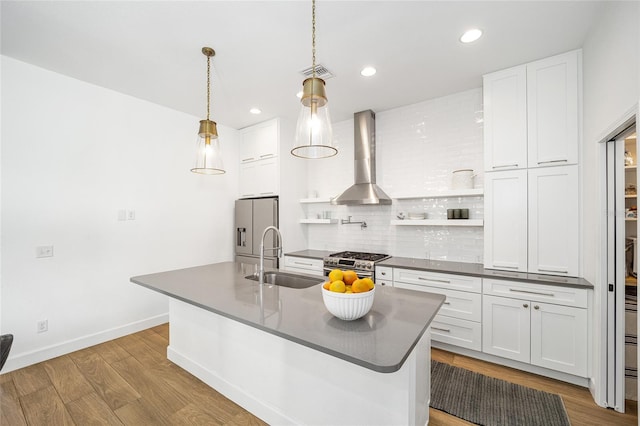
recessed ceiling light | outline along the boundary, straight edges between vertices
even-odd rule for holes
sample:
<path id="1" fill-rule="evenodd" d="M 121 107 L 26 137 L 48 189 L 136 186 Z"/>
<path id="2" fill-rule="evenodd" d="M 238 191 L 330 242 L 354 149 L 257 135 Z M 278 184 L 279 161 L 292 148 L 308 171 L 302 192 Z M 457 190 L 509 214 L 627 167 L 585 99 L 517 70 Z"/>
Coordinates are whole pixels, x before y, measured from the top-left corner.
<path id="1" fill-rule="evenodd" d="M 299 91 L 296 95 L 297 98 L 302 98 L 303 92 L 304 91 Z"/>
<path id="2" fill-rule="evenodd" d="M 373 67 L 368 66 L 368 67 L 363 68 L 360 73 L 362 74 L 360 75 L 367 77 L 372 76 L 376 74 L 377 70 Z"/>
<path id="3" fill-rule="evenodd" d="M 464 43 L 470 43 L 475 41 L 479 39 L 482 35 L 482 31 L 476 28 L 468 30 L 460 37 L 460 41 Z"/>
<path id="4" fill-rule="evenodd" d="M 253 114 L 261 114 L 262 111 L 258 108 L 251 108 L 249 112 Z"/>

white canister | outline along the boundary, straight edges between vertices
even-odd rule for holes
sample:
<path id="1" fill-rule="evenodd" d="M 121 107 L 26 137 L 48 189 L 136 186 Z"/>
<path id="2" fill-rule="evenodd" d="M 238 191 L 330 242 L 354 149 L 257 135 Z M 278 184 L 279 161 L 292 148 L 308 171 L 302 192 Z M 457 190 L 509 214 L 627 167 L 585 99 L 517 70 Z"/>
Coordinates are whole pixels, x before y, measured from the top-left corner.
<path id="1" fill-rule="evenodd" d="M 452 172 L 452 189 L 472 189 L 474 186 L 474 178 L 475 176 L 472 169 L 461 169 Z"/>

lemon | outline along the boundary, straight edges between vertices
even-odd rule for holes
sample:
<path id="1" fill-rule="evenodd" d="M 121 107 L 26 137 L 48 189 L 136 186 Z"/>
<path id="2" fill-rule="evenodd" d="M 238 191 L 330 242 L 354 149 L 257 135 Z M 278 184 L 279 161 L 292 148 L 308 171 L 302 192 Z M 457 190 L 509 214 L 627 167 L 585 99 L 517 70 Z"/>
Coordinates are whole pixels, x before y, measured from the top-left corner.
<path id="1" fill-rule="evenodd" d="M 343 279 L 343 272 L 339 269 L 333 269 L 329 274 L 329 281 L 331 282 L 338 281 L 342 281 Z"/>
<path id="2" fill-rule="evenodd" d="M 355 293 L 359 293 L 366 292 L 370 290 L 368 285 L 364 280 L 360 279 L 357 280 L 352 283 L 352 291 Z"/>
<path id="3" fill-rule="evenodd" d="M 335 292 L 341 293 L 345 293 L 346 289 L 345 283 L 340 280 L 335 281 L 331 282 L 329 290 Z"/>
<path id="4" fill-rule="evenodd" d="M 344 281 L 346 285 L 350 285 L 355 281 L 359 278 L 358 277 L 355 271 L 351 270 L 348 270 L 343 272 L 343 281 Z"/>
<path id="5" fill-rule="evenodd" d="M 372 279 L 367 277 L 368 278 L 363 278 L 362 281 L 364 281 L 368 286 L 370 290 L 374 288 L 374 283 Z"/>

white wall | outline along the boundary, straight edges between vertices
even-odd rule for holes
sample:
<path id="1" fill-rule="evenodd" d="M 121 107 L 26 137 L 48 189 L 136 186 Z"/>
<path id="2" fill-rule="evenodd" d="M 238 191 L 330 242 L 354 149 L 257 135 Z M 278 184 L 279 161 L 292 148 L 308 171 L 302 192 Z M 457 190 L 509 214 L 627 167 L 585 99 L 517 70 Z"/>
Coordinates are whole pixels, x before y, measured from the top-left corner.
<path id="1" fill-rule="evenodd" d="M 600 275 L 606 253 L 601 248 L 601 217 L 604 212 L 605 200 L 601 197 L 594 195 L 599 193 L 601 171 L 598 142 L 619 120 L 638 103 L 640 97 L 638 64 L 639 56 L 638 34 L 640 7 L 639 2 L 612 2 L 604 8 L 599 20 L 590 31 L 583 48 L 584 106 L 584 122 L 582 160 L 583 237 L 583 265 L 584 277 L 594 284 L 593 363 L 597 402 L 602 403 L 604 385 L 600 382 L 603 378 L 598 371 L 606 348 L 605 336 L 600 333 L 605 307 L 601 297 L 604 293 Z"/>
<path id="2" fill-rule="evenodd" d="M 0 332 L 15 334 L 14 346 L 3 372 L 14 369 L 165 321 L 168 308 L 167 298 L 129 282 L 130 276 L 232 259 L 233 202 L 237 193 L 237 130 L 219 126 L 227 175 L 203 176 L 190 173 L 195 154 L 195 141 L 199 117 L 191 116 L 20 62 L 2 56 L 2 163 L 1 282 L 2 298 Z M 54 245 L 54 257 L 35 259 L 36 246 Z M 117 221 L 117 212 L 121 209 L 135 210 L 135 220 Z M 36 321 L 48 319 L 49 332 L 36 334 Z"/>
<path id="3" fill-rule="evenodd" d="M 377 182 L 390 197 L 411 194 L 429 194 L 451 189 L 451 172 L 458 169 L 472 169 L 479 173 L 475 180 L 475 186 L 481 188 L 483 184 L 483 156 L 482 89 L 474 89 L 444 97 L 376 113 L 376 150 Z M 460 198 L 421 198 L 410 200 L 394 200 L 391 206 L 331 206 L 327 204 L 311 204 L 305 206 L 304 214 L 311 218 L 325 210 L 331 211 L 333 217 L 346 219 L 350 214 L 353 221 L 365 220 L 368 226 L 365 230 L 356 225 L 306 225 L 309 248 L 325 250 L 360 250 L 386 253 L 399 256 L 482 263 L 483 249 L 483 227 L 389 226 L 390 221 L 400 212 L 426 212 L 430 219 L 446 219 L 446 208 L 469 208 L 472 220 L 484 218 L 483 197 Z M 352 119 L 333 124 L 334 137 L 339 153 L 336 157 L 309 163 L 308 184 L 309 190 L 317 190 L 320 197 L 331 197 L 339 194 L 354 182 L 353 170 L 354 166 L 353 151 L 354 123 Z"/>

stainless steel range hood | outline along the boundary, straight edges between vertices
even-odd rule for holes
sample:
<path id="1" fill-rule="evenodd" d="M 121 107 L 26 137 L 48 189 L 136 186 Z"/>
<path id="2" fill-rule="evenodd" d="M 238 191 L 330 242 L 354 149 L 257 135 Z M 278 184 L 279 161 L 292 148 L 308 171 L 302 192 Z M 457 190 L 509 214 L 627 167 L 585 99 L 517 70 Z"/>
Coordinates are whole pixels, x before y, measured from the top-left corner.
<path id="1" fill-rule="evenodd" d="M 365 110 L 354 114 L 354 166 L 355 184 L 348 188 L 341 194 L 337 197 L 331 200 L 331 204 L 338 205 L 388 205 L 392 203 L 391 199 L 381 188 L 376 185 L 375 140 L 375 113 L 370 110 Z"/>

